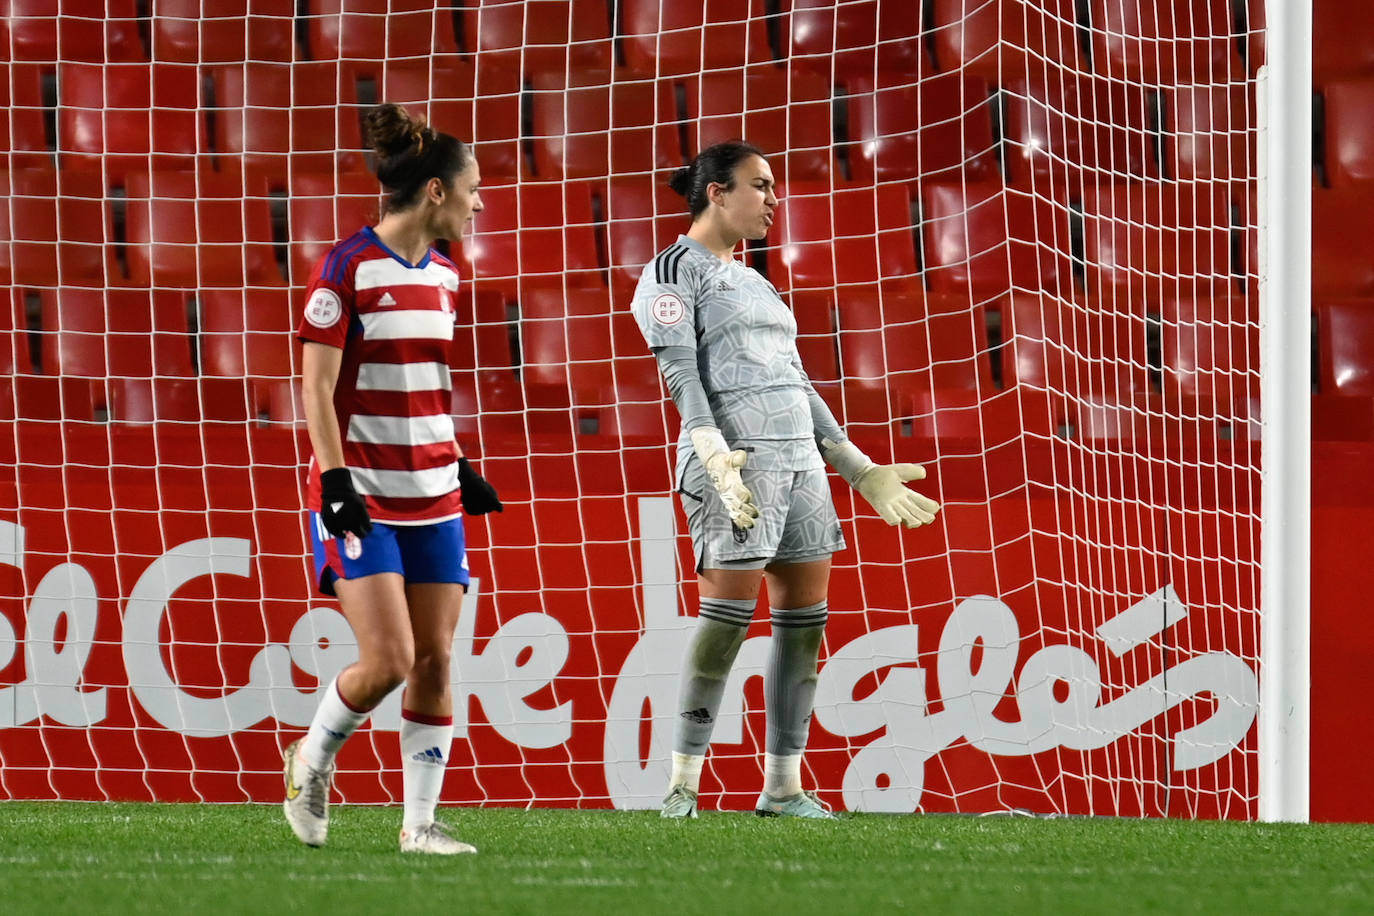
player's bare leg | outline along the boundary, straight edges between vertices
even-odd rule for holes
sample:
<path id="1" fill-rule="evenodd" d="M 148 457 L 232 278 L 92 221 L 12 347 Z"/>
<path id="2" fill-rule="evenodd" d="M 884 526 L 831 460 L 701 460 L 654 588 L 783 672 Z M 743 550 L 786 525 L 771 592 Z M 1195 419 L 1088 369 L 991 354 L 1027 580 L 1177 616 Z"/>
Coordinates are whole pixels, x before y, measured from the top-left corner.
<path id="1" fill-rule="evenodd" d="M 359 645 L 359 661 L 345 669 L 326 687 L 305 738 L 293 743 L 284 753 L 285 798 L 282 811 L 296 836 L 306 845 L 321 846 L 326 842 L 329 820 L 329 793 L 334 771 L 334 759 L 341 746 L 383 698 L 403 680 L 413 664 L 414 650 L 402 579 L 395 573 L 381 573 L 352 580 L 337 580 L 334 586 Z"/>
<path id="2" fill-rule="evenodd" d="M 451 747 L 453 731 L 453 704 L 451 692 L 451 646 L 464 595 L 463 586 L 455 583 L 424 583 L 408 585 L 406 591 L 414 637 L 414 662 L 406 680 L 400 737 L 403 778 L 404 811 L 400 842 L 401 851 L 437 854 L 457 854 L 477 852 L 474 847 L 451 836 L 435 818 Z"/>

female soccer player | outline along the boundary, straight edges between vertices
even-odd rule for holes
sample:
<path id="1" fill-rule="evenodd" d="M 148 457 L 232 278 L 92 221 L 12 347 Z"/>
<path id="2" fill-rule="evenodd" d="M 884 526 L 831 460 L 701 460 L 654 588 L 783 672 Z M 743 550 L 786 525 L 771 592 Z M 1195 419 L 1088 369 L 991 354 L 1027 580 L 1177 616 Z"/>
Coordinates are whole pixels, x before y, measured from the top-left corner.
<path id="1" fill-rule="evenodd" d="M 697 566 L 700 603 L 698 622 L 686 653 L 671 779 L 661 815 L 668 818 L 696 817 L 700 775 L 724 687 L 765 581 L 771 607 L 772 649 L 765 675 L 766 745 L 764 786 L 754 810 L 761 816 L 834 817 L 812 792 L 803 792 L 800 769 L 813 707 L 819 650 L 826 619 L 831 554 L 845 547 L 821 459 L 855 487 L 888 523 L 915 527 L 933 521 L 939 504 L 903 485 L 926 476 L 919 464 L 876 465 L 847 439 L 804 371 L 796 349 L 796 321 L 771 284 L 733 257 L 741 240 L 764 238 L 779 204 L 770 167 L 758 148 L 734 141 L 707 148 L 670 180 L 670 187 L 686 198 L 692 219 L 691 229 L 644 267 L 631 307 L 683 420 L 677 460 L 677 486 L 690 529 Z"/>
<path id="2" fill-rule="evenodd" d="M 457 239 L 481 207 L 478 164 L 466 144 L 389 103 L 370 110 L 364 123 L 378 178 L 387 195 L 380 221 L 337 244 L 313 269 L 301 324 L 303 397 L 312 448 L 308 500 L 318 588 L 337 597 L 359 645 L 359 659 L 327 686 L 306 736 L 285 749 L 286 818 L 299 840 L 314 847 L 326 843 L 333 762 L 341 745 L 395 687 L 405 683 L 400 741 L 405 803 L 399 848 L 404 852 L 448 854 L 475 852 L 434 820 L 453 734 L 449 652 L 469 575 L 461 510 L 476 515 L 503 508 L 495 491 L 463 457 L 451 422 L 449 361 L 459 276 L 453 263 L 430 247 L 437 238 Z"/>

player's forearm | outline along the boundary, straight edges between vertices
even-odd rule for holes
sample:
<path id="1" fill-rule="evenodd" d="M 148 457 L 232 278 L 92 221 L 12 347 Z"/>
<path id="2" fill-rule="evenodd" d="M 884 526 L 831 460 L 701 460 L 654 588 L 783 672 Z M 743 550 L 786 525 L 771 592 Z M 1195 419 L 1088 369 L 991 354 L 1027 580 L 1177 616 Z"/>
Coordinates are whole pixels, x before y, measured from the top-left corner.
<path id="1" fill-rule="evenodd" d="M 827 440 L 836 443 L 846 441 L 847 437 L 840 426 L 833 413 L 814 387 L 808 387 L 808 398 L 816 442 L 819 448 L 824 449 L 823 442 Z"/>
<path id="2" fill-rule="evenodd" d="M 333 403 L 333 396 L 341 361 L 342 351 L 321 344 L 305 343 L 302 357 L 302 398 L 308 432 L 316 462 L 322 471 L 345 466 L 341 434 Z"/>
<path id="3" fill-rule="evenodd" d="M 717 425 L 701 379 L 695 351 L 686 347 L 666 347 L 653 350 L 671 396 L 680 414 L 685 429 L 689 431 L 702 427 Z"/>

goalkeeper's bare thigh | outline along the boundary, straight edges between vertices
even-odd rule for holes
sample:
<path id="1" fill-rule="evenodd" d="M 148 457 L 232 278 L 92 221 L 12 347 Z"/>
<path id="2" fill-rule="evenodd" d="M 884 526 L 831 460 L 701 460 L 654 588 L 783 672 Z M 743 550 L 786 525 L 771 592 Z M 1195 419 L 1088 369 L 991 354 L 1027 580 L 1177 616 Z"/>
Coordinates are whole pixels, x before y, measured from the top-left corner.
<path id="1" fill-rule="evenodd" d="M 694 462 L 685 470 L 679 492 L 691 535 L 697 568 L 760 569 L 776 560 L 792 561 L 832 554 L 845 546 L 824 470 L 788 471 L 743 468 L 742 480 L 752 493 L 760 514 L 753 529 L 739 529 L 731 523 L 728 512 L 700 463 Z"/>

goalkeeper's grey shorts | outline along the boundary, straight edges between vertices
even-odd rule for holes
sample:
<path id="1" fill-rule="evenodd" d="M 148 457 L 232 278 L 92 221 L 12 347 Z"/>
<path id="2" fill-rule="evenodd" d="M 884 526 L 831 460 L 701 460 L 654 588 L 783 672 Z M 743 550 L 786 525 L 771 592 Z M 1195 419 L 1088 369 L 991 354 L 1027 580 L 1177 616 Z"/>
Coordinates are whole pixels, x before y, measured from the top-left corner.
<path id="1" fill-rule="evenodd" d="M 683 470 L 679 491 L 691 536 L 698 571 L 709 568 L 736 569 L 758 569 L 776 561 L 799 562 L 826 557 L 846 547 L 834 505 L 825 469 L 799 471 L 742 469 L 742 480 L 753 494 L 759 514 L 753 529 L 736 528 L 700 461 L 690 461 Z"/>

